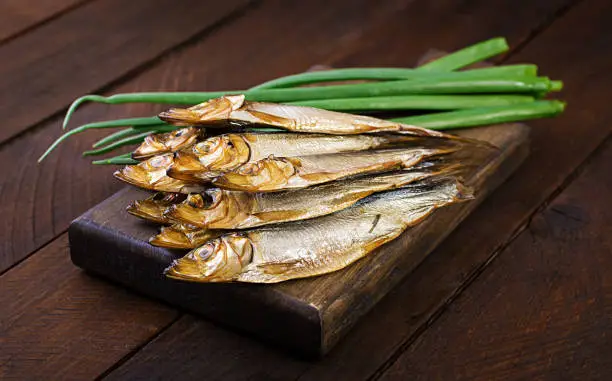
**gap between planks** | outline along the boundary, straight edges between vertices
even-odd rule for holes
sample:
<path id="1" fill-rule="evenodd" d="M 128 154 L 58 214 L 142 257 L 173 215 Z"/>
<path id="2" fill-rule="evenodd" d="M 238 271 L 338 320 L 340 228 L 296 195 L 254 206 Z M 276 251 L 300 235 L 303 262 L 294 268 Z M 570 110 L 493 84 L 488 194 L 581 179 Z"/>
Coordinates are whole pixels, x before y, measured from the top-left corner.
<path id="1" fill-rule="evenodd" d="M 148 340 L 144 340 L 137 346 L 127 353 L 120 359 L 114 364 L 104 371 L 99 375 L 95 379 L 96 381 L 101 380 L 120 367 L 124 364 L 137 353 L 149 343 L 157 339 L 182 318 L 186 315 L 185 313 L 180 310 L 177 310 L 177 316 L 171 320 L 157 332 L 153 335 L 148 338 Z"/>
<path id="2" fill-rule="evenodd" d="M 8 35 L 0 40 L 0 46 L 8 42 L 18 38 L 28 33 L 33 31 L 42 26 L 53 21 L 58 18 L 94 0 L 82 0 L 76 2 L 45 17 L 44 17 L 37 21 L 35 21 L 31 24 L 24 27 Z"/>

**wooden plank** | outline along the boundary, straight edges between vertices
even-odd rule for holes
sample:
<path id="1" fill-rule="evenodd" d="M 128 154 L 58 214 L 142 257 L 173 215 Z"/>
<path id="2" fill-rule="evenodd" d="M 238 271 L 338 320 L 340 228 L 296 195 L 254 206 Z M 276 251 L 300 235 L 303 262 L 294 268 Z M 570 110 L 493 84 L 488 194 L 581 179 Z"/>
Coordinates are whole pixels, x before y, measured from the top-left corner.
<path id="1" fill-rule="evenodd" d="M 185 380 L 256 380 L 296 380 L 295 369 L 306 367 L 309 363 L 274 350 L 259 343 L 250 343 L 248 339 L 235 332 L 216 326 L 197 317 L 188 315 L 183 317 L 166 331 L 137 353 L 133 360 L 128 360 L 127 366 L 122 366 L 103 380 L 149 380 L 153 379 L 164 380 L 178 379 Z"/>
<path id="2" fill-rule="evenodd" d="M 134 295 L 114 285 L 87 275 L 73 266 L 68 259 L 68 240 L 65 234 L 0 278 L 0 379 L 37 379 L 74 380 L 93 379 L 142 343 L 152 338 L 160 329 L 174 321 L 179 314 L 170 308 Z"/>
<path id="3" fill-rule="evenodd" d="M 39 0 L 35 1 L 13 0 L 4 0 L 0 5 L 0 43 L 5 41 L 10 38 L 14 38 L 18 35 L 22 34 L 38 25 L 74 8 L 83 2 L 83 0 Z"/>
<path id="4" fill-rule="evenodd" d="M 534 33 L 545 27 L 563 10 L 574 4 L 576 0 L 546 0 L 535 3 L 524 1 L 497 1 L 493 3 L 447 0 L 415 1 L 406 12 L 398 12 L 393 19 L 374 30 L 352 54 L 338 54 L 335 60 L 329 63 L 333 67 L 356 66 L 412 66 L 416 57 L 420 57 L 424 52 L 433 47 L 445 51 L 452 51 L 488 38 L 503 36 L 507 38 L 511 47 L 515 48 L 532 38 Z M 503 57 L 497 57 L 492 62 L 501 62 Z"/>
<path id="5" fill-rule="evenodd" d="M 178 252 L 149 245 L 148 238 L 157 233 L 158 228 L 129 216 L 124 208 L 134 200 L 149 197 L 149 192 L 131 188 L 121 191 L 75 220 L 69 230 L 72 261 L 78 266 L 124 284 L 133 289 L 175 305 L 194 311 L 220 323 L 231 326 L 304 355 L 313 357 L 327 353 L 348 330 L 407 274 L 417 266 L 493 189 L 507 178 L 520 164 L 527 154 L 528 127 L 522 125 L 501 125 L 478 129 L 461 131 L 460 135 L 486 141 L 498 147 L 500 152 L 467 177 L 466 184 L 474 188 L 477 200 L 436 211 L 432 216 L 356 263 L 342 270 L 323 276 L 271 285 L 215 284 L 207 285 L 169 280 L 161 274 L 176 259 L 184 255 L 185 251 Z"/>
<path id="6" fill-rule="evenodd" d="M 612 348 L 609 337 L 612 315 L 612 211 L 610 204 L 612 197 L 612 139 L 608 139 L 606 146 L 598 152 L 582 174 L 549 205 L 534 217 L 526 228 L 500 256 L 423 336 L 403 354 L 384 375 L 383 380 L 477 379 L 496 380 L 597 380 L 612 379 Z"/>
<path id="7" fill-rule="evenodd" d="M 152 68 L 121 86 L 113 88 L 113 92 L 238 88 L 247 87 L 266 79 L 280 68 L 293 67 L 297 71 L 322 61 L 337 49 L 327 41 L 341 39 L 352 41 L 361 37 L 353 32 L 359 28 L 366 28 L 369 22 L 378 22 L 397 10 L 400 3 L 388 2 L 383 6 L 365 0 L 356 7 L 353 1 L 337 2 L 331 7 L 322 0 L 299 3 L 287 9 L 278 1 L 267 2 L 244 17 L 235 20 L 226 28 L 221 28 L 189 48 L 175 53 Z M 66 229 L 71 220 L 120 189 L 121 184 L 111 176 L 113 168 L 92 166 L 89 160 L 79 159 L 80 153 L 89 148 L 89 144 L 108 132 L 96 131 L 70 139 L 39 166 L 33 159 L 44 151 L 60 133 L 59 125 L 60 121 L 56 118 L 35 131 L 12 140 L 11 144 L 0 146 L 0 160 L 6 164 L 20 157 L 29 157 L 18 165 L 6 167 L 0 180 L 0 195 L 4 201 L 0 206 L 0 211 L 5 217 L 5 229 L 0 229 L 0 273 Z M 86 105 L 75 114 L 73 125 L 94 121 L 129 116 L 150 115 L 162 108 L 143 104 L 123 106 Z M 305 16 L 312 22 L 301 23 Z M 283 39 L 275 38 L 282 33 Z M 301 46 L 297 51 L 293 46 Z"/>
<path id="8" fill-rule="evenodd" d="M 168 50 L 216 24 L 222 19 L 244 7 L 249 0 L 210 1 L 205 4 L 196 0 L 181 1 L 163 0 L 152 2 L 127 2 L 120 0 L 99 0 L 87 4 L 19 38 L 0 46 L 0 56 L 12 58 L 1 61 L 0 70 L 0 92 L 8 95 L 0 105 L 0 112 L 4 117 L 4 126 L 0 131 L 0 142 L 4 141 L 66 107 L 74 98 L 102 87 L 159 56 Z"/>

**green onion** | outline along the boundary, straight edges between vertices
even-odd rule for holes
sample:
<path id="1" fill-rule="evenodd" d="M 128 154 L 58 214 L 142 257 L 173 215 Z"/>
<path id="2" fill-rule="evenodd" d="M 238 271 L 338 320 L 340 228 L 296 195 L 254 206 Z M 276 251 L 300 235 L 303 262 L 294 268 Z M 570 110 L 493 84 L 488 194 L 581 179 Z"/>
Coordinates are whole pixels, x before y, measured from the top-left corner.
<path id="1" fill-rule="evenodd" d="M 563 88 L 563 82 L 559 80 L 552 80 L 549 89 L 549 91 L 557 92 L 562 90 Z"/>
<path id="2" fill-rule="evenodd" d="M 273 102 L 286 102 L 304 100 L 375 96 L 412 94 L 483 93 L 512 92 L 517 93 L 526 92 L 549 91 L 551 80 L 545 77 L 534 77 L 524 76 L 497 78 L 477 79 L 450 78 L 445 76 L 442 78 L 434 77 L 415 80 L 404 80 L 359 84 L 352 84 L 316 87 L 237 91 L 227 92 L 180 92 L 136 93 L 118 94 L 108 97 L 95 96 L 96 101 L 103 103 L 117 104 L 126 103 L 161 103 L 194 105 L 221 96 L 231 94 L 245 94 L 247 100 Z"/>
<path id="3" fill-rule="evenodd" d="M 135 127 L 132 127 L 121 130 L 118 131 L 99 140 L 92 145 L 94 149 L 124 138 L 130 136 L 147 131 L 151 132 L 159 130 L 169 125 L 167 124 L 155 124 L 155 125 Z"/>
<path id="4" fill-rule="evenodd" d="M 550 79 L 543 77 L 522 77 L 509 78 L 471 79 L 451 78 L 431 78 L 416 80 L 407 80 L 360 84 L 342 85 L 318 87 L 261 90 L 245 93 L 247 99 L 272 102 L 285 102 L 320 99 L 344 98 L 417 94 L 445 94 L 492 93 L 533 93 L 541 91 L 550 91 Z"/>
<path id="5" fill-rule="evenodd" d="M 452 71 L 469 65 L 475 63 L 483 61 L 489 58 L 507 51 L 509 47 L 505 38 L 498 37 L 472 45 L 420 66 L 416 70 L 441 71 Z"/>
<path id="6" fill-rule="evenodd" d="M 501 93 L 505 92 L 518 93 L 539 93 L 551 91 L 551 81 L 545 77 L 522 76 L 498 78 L 462 78 L 444 74 L 422 79 L 317 87 L 259 90 L 250 90 L 243 92 L 249 100 L 273 102 L 285 102 L 340 98 L 356 98 L 382 96 L 416 94 L 486 93 Z M 77 105 L 84 100 L 93 99 L 99 102 L 114 104 L 136 102 L 145 102 L 179 104 L 196 104 L 229 93 L 225 92 L 207 92 L 195 93 L 138 93 L 118 94 L 107 97 L 103 97 L 96 95 L 79 98 L 73 105 Z M 141 124 L 148 125 L 158 123 L 157 116 L 147 118 L 131 118 Z M 64 126 L 74 110 L 73 106 L 66 115 Z M 84 129 L 93 128 L 101 128 L 95 123 L 91 123 Z M 125 119 L 115 121 L 113 126 L 120 126 Z M 241 92 L 232 92 L 236 94 Z"/>
<path id="7" fill-rule="evenodd" d="M 349 84 L 317 87 L 272 89 L 237 91 L 197 92 L 174 92 L 136 93 L 118 94 L 107 97 L 92 95 L 85 96 L 78 99 L 72 104 L 67 113 L 64 122 L 65 127 L 77 106 L 86 101 L 93 101 L 111 104 L 136 103 L 157 103 L 194 105 L 221 96 L 231 94 L 245 94 L 247 100 L 273 102 L 286 102 L 304 100 L 361 97 L 392 95 L 425 94 L 520 92 L 537 92 L 550 91 L 549 85 L 551 81 L 545 77 L 519 76 L 471 78 L 456 74 L 443 73 L 438 75 L 419 79 L 390 81 L 360 84 Z"/>
<path id="8" fill-rule="evenodd" d="M 415 125 L 431 129 L 451 129 L 513 122 L 531 119 L 555 116 L 563 111 L 566 103 L 556 100 L 550 101 L 536 101 L 529 103 L 506 106 L 467 109 L 456 111 L 415 116 L 392 119 L 393 121 L 406 124 Z"/>
<path id="9" fill-rule="evenodd" d="M 159 118 L 155 116 L 156 117 L 143 117 L 122 119 L 110 121 L 94 122 L 83 125 L 84 129 L 98 128 L 122 127 L 127 125 L 136 127 L 141 126 L 147 126 L 152 124 L 156 124 L 163 123 Z"/>
<path id="10" fill-rule="evenodd" d="M 278 132 L 282 132 L 286 133 L 288 131 L 285 129 L 275 128 L 269 127 L 271 128 L 265 127 L 245 127 L 244 126 L 243 131 L 248 132 L 256 132 L 261 133 L 274 132 L 274 133 Z"/>
<path id="11" fill-rule="evenodd" d="M 324 100 L 315 100 L 287 102 L 289 104 L 299 105 L 322 108 L 335 111 L 357 110 L 362 111 L 378 111 L 404 109 L 453 109 L 471 107 L 479 107 L 527 102 L 535 100 L 532 96 L 526 95 L 409 95 L 405 96 L 372 97 L 366 98 L 343 98 Z M 134 134 L 137 130 L 152 129 L 169 125 L 160 121 L 158 116 L 144 118 L 133 118 L 94 122 L 80 126 L 72 131 L 82 132 L 91 128 L 106 128 L 122 126 L 133 126 Z M 103 140 L 94 144 L 95 148 L 108 142 Z M 135 125 L 134 121 L 140 122 Z"/>
<path id="12" fill-rule="evenodd" d="M 289 102 L 290 104 L 320 108 L 338 111 L 374 111 L 397 110 L 439 110 L 458 109 L 509 105 L 534 101 L 534 97 L 526 95 L 403 95 L 399 96 L 378 97 L 358 98 L 345 98 Z"/>
<path id="13" fill-rule="evenodd" d="M 536 100 L 553 91 L 561 91 L 564 83 L 537 76 L 537 66 L 529 64 L 510 65 L 464 70 L 458 70 L 509 50 L 504 38 L 495 38 L 462 49 L 427 63 L 415 69 L 401 68 L 346 68 L 297 74 L 271 80 L 248 90 L 201 92 L 158 92 L 118 94 L 107 97 L 95 95 L 86 95 L 74 101 L 67 111 L 63 126 L 65 128 L 76 109 L 85 102 L 90 101 L 110 104 L 137 103 L 155 103 L 185 105 L 192 105 L 225 95 L 245 94 L 246 100 L 283 103 L 321 108 L 336 111 L 359 112 L 395 110 L 450 110 L 454 111 L 398 118 L 391 120 L 436 129 L 450 129 L 511 122 L 555 115 L 563 111 L 565 104 L 559 101 Z M 181 128 L 164 123 L 157 116 L 103 121 L 86 124 L 66 132 L 51 145 L 38 161 L 42 160 L 62 141 L 75 134 L 94 128 L 128 127 L 105 137 L 93 144 L 94 150 L 88 151 L 83 155 L 95 155 L 105 153 L 126 145 L 138 143 L 151 133 L 167 132 Z M 137 164 L 128 153 L 108 159 L 94 161 L 93 164 Z M 298 87 L 302 85 L 355 80 L 367 82 L 346 84 L 328 83 L 324 86 L 310 87 Z M 251 127 L 243 129 L 247 131 L 280 131 L 274 128 Z"/>
<path id="14" fill-rule="evenodd" d="M 49 148 L 44 152 L 38 160 L 39 163 L 62 142 L 71 136 L 85 131 L 91 129 L 110 128 L 133 125 L 151 125 L 151 122 L 159 124 L 162 121 L 156 117 L 149 117 L 145 118 L 133 118 L 116 120 L 97 122 L 86 124 L 66 132 L 53 142 Z"/>
<path id="15" fill-rule="evenodd" d="M 494 38 L 465 48 L 423 65 L 416 69 L 420 71 L 452 71 L 469 65 L 476 62 L 481 61 L 508 50 L 508 46 L 505 38 Z M 174 100 L 171 102 L 165 102 L 166 97 L 162 96 L 161 100 L 149 95 L 156 93 L 139 93 L 142 94 L 148 94 L 149 98 L 146 95 L 141 98 L 112 97 L 106 97 L 95 95 L 87 95 L 79 98 L 72 103 L 69 108 L 64 119 L 63 128 L 65 128 L 74 111 L 83 103 L 88 101 L 114 104 L 118 103 L 137 102 L 156 102 L 163 103 L 192 104 L 199 103 L 209 99 L 221 96 L 226 94 L 226 92 L 218 92 L 215 96 L 207 94 L 208 98 L 200 98 L 200 100 L 193 101 L 191 97 L 192 93 L 182 93 L 190 100 L 185 102 L 178 102 L 181 93 L 169 93 L 174 95 Z M 344 78 L 336 80 L 348 80 L 348 78 Z M 158 93 L 161 94 L 169 94 L 167 93 Z"/>
<path id="16" fill-rule="evenodd" d="M 101 165 L 109 165 L 113 164 L 118 165 L 131 165 L 139 163 L 140 162 L 136 160 L 131 158 L 131 153 L 128 153 L 120 155 L 111 158 L 94 161 L 92 161 L 92 164 Z"/>
<path id="17" fill-rule="evenodd" d="M 327 82 L 334 82 L 352 80 L 377 80 L 381 81 L 409 79 L 420 79 L 441 75 L 437 72 L 404 68 L 345 68 L 341 69 L 332 69 L 323 71 L 307 72 L 283 77 L 260 84 L 250 89 L 255 90 L 278 88 L 285 88 L 308 84 Z M 537 73 L 537 66 L 529 64 L 521 64 L 517 65 L 512 65 L 473 69 L 464 71 L 447 73 L 456 75 L 474 78 L 481 76 L 497 75 L 502 76 L 535 76 Z"/>
<path id="18" fill-rule="evenodd" d="M 171 131 L 177 129 L 177 127 L 172 126 L 168 126 L 160 130 L 147 131 L 143 132 L 136 135 L 127 137 L 114 142 L 103 147 L 95 150 L 85 151 L 82 156 L 89 156 L 100 155 L 111 151 L 117 148 L 127 145 L 133 144 L 140 143 L 144 138 L 152 133 L 158 133 Z"/>

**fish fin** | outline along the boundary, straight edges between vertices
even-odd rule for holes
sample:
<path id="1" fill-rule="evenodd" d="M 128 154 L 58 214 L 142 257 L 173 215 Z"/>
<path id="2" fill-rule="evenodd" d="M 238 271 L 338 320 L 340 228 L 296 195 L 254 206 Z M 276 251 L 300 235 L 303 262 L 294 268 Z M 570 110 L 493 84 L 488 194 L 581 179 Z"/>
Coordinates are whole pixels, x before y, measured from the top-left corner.
<path id="1" fill-rule="evenodd" d="M 301 210 L 285 210 L 283 211 L 276 211 L 253 213 L 252 215 L 260 221 L 269 223 L 270 222 L 282 222 L 291 221 L 295 220 L 302 219 L 305 214 L 307 214 L 307 211 Z"/>
<path id="2" fill-rule="evenodd" d="M 360 124 L 356 123 L 355 126 L 357 131 L 361 133 L 365 133 L 374 132 L 378 133 L 383 132 L 397 132 L 401 129 L 400 128 L 392 125 L 387 128 L 382 129 L 379 127 L 367 124 L 363 124 L 363 123 Z"/>
<path id="3" fill-rule="evenodd" d="M 372 232 L 378 224 L 379 220 L 380 220 L 381 216 L 380 214 L 377 214 L 374 219 L 371 227 L 368 233 L 372 233 Z"/>
<path id="4" fill-rule="evenodd" d="M 266 262 L 257 264 L 257 268 L 264 274 L 275 275 L 279 274 L 288 275 L 294 272 L 299 271 L 299 269 L 310 266 L 310 262 L 303 259 L 297 259 L 281 262 Z"/>
<path id="5" fill-rule="evenodd" d="M 279 116 L 263 112 L 250 109 L 248 109 L 247 112 L 261 121 L 262 124 L 266 124 L 280 127 L 293 128 L 295 125 L 295 121 L 291 119 L 280 117 Z"/>

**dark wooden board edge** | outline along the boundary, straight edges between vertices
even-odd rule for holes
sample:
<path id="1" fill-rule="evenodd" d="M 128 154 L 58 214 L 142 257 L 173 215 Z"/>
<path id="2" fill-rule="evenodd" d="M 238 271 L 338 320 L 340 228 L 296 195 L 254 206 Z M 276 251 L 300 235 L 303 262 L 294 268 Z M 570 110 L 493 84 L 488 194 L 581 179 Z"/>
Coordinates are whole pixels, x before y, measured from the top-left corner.
<path id="1" fill-rule="evenodd" d="M 410 246 L 410 255 L 402 255 L 400 259 L 385 260 L 373 274 L 366 269 L 375 254 L 342 271 L 353 273 L 345 279 L 360 280 L 360 284 L 354 286 L 358 290 L 348 297 L 339 294 L 340 287 L 335 286 L 329 295 L 321 297 L 321 284 L 340 277 L 336 273 L 325 276 L 327 280 L 322 282 L 322 278 L 289 282 L 275 285 L 227 284 L 196 284 L 166 279 L 161 273 L 174 260 L 185 253 L 151 246 L 145 240 L 157 230 L 153 225 L 142 223 L 135 225 L 135 220 L 123 212 L 127 200 L 144 197 L 146 192 L 130 188 L 124 189 L 75 220 L 69 228 L 72 261 L 79 267 L 109 278 L 145 294 L 207 317 L 216 322 L 251 334 L 303 356 L 318 357 L 328 352 L 348 330 L 390 290 L 421 262 L 488 194 L 514 171 L 527 155 L 528 127 L 523 125 L 491 127 L 474 131 L 475 135 L 492 136 L 505 143 L 503 150 L 491 163 L 480 170 L 474 177 L 477 183 L 471 184 L 481 190 L 475 201 L 437 211 L 435 215 L 378 251 L 403 252 Z M 443 231 L 428 232 L 432 226 L 444 226 Z M 307 295 L 299 292 L 309 288 L 315 294 Z M 507 134 L 502 139 L 495 134 Z M 462 133 L 470 136 L 470 130 Z"/>
<path id="2" fill-rule="evenodd" d="M 69 228 L 69 236 L 71 259 L 74 264 L 86 270 L 113 280 L 141 293 L 164 301 L 212 319 L 217 323 L 259 336 L 275 344 L 289 349 L 309 357 L 316 356 L 321 345 L 321 319 L 318 309 L 314 308 L 264 285 L 230 284 L 200 284 L 183 282 L 169 279 L 163 275 L 163 271 L 173 259 L 183 256 L 184 252 L 177 252 L 149 245 L 146 241 L 135 240 L 112 229 L 92 222 L 87 213 L 73 221 Z M 104 208 L 104 204 L 132 190 L 127 187 L 98 206 Z M 240 303 L 226 303 L 227 297 Z M 115 239 L 109 240 L 108 235 L 114 235 Z M 318 349 L 313 353 L 312 348 Z"/>

